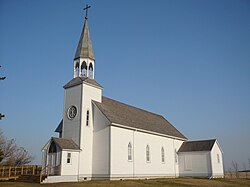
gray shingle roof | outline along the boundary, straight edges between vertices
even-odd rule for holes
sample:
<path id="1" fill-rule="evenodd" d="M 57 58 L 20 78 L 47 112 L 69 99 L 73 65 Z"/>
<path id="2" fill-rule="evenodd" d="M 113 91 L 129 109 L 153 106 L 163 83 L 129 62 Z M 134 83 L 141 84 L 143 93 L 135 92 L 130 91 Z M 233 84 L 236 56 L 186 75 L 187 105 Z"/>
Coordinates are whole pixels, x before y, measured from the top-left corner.
<path id="1" fill-rule="evenodd" d="M 163 116 L 152 113 L 132 106 L 110 99 L 105 97 L 102 97 L 102 103 L 97 102 L 93 101 L 97 106 L 100 110 L 107 118 L 111 123 L 115 123 L 129 127 L 145 130 L 163 134 L 176 137 L 178 138 L 187 139 L 183 134 L 182 134 L 163 117 Z"/>
<path id="2" fill-rule="evenodd" d="M 183 142 L 183 143 L 179 149 L 178 152 L 184 152 L 201 151 L 211 151 L 211 150 L 213 146 L 216 141 L 216 139 L 212 139 L 210 140 L 205 140 L 193 141 L 189 141 Z"/>
<path id="3" fill-rule="evenodd" d="M 86 17 L 85 20 L 83 28 L 78 45 L 75 55 L 75 59 L 80 58 L 90 58 L 94 60 L 94 55 L 92 47 L 92 43 L 90 38 L 90 34 L 88 24 L 88 20 Z"/>
<path id="4" fill-rule="evenodd" d="M 91 79 L 87 77 L 77 77 L 75 78 L 74 78 L 65 85 L 64 84 L 64 88 L 67 88 L 82 84 L 83 82 L 96 86 L 100 88 L 102 88 L 102 86 L 93 79 Z"/>
<path id="5" fill-rule="evenodd" d="M 69 149 L 76 150 L 80 150 L 79 146 L 71 139 L 67 139 L 61 138 L 52 137 L 51 140 L 52 141 L 53 141 L 62 149 Z"/>

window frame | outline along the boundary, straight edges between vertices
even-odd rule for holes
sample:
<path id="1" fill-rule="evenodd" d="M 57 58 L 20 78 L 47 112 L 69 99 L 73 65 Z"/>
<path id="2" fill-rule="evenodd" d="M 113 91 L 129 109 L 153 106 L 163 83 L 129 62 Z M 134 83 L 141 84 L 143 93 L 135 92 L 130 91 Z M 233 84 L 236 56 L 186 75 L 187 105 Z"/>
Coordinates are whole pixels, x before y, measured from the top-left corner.
<path id="1" fill-rule="evenodd" d="M 86 126 L 89 127 L 89 110 L 87 110 L 86 115 Z"/>
<path id="2" fill-rule="evenodd" d="M 217 152 L 217 163 L 220 164 L 220 156 Z"/>
<path id="3" fill-rule="evenodd" d="M 146 162 L 149 163 L 151 162 L 150 153 L 150 148 L 148 144 L 147 143 L 146 150 Z"/>
<path id="4" fill-rule="evenodd" d="M 161 163 L 165 163 L 165 151 L 163 146 L 161 149 Z"/>
<path id="5" fill-rule="evenodd" d="M 67 152 L 67 156 L 66 163 L 68 164 L 72 164 L 72 153 L 71 152 Z"/>
<path id="6" fill-rule="evenodd" d="M 131 142 L 129 142 L 128 147 L 128 161 L 133 161 L 132 153 L 133 149 L 132 151 L 132 146 Z"/>
<path id="7" fill-rule="evenodd" d="M 178 164 L 178 158 L 177 149 L 175 147 L 174 151 L 175 163 Z"/>

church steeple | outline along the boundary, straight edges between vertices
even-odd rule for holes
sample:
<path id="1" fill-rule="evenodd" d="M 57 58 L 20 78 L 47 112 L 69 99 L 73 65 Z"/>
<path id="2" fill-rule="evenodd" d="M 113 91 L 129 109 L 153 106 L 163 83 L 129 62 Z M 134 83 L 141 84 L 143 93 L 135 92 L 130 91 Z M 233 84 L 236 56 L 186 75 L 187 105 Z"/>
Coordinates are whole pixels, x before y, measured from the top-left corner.
<path id="1" fill-rule="evenodd" d="M 92 43 L 90 38 L 90 34 L 88 24 L 88 19 L 89 18 L 85 17 L 85 20 L 83 28 L 80 39 L 78 45 L 75 55 L 75 59 L 80 58 L 90 58 L 94 60 L 94 55 L 92 47 Z"/>
<path id="2" fill-rule="evenodd" d="M 92 43 L 91 41 L 89 28 L 88 24 L 88 20 L 87 11 L 90 6 L 86 5 L 86 8 L 83 9 L 86 10 L 86 15 L 84 24 L 80 38 L 77 49 L 75 54 L 74 61 L 74 78 L 80 76 L 88 77 L 89 78 L 94 79 L 94 65 L 95 61 L 94 54 L 92 47 Z"/>

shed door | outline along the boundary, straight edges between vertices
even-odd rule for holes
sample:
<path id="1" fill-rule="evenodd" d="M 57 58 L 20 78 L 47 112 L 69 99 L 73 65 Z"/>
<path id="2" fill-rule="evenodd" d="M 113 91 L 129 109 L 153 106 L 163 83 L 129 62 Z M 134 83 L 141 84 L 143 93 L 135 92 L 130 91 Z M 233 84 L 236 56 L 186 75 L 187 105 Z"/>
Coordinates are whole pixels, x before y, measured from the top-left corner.
<path id="1" fill-rule="evenodd" d="M 185 155 L 184 158 L 184 169 L 187 171 L 192 171 L 192 156 L 190 155 Z"/>

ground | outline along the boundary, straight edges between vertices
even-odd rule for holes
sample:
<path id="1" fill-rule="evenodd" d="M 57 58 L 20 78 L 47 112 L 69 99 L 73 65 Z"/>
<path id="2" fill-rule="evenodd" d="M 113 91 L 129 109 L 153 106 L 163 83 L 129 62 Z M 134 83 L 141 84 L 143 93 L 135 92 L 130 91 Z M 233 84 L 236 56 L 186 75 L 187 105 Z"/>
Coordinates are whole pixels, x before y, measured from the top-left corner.
<path id="1" fill-rule="evenodd" d="M 199 179 L 183 178 L 180 178 L 176 179 L 165 179 L 143 180 L 135 180 L 113 181 L 90 181 L 75 183 L 68 183 L 46 184 L 42 184 L 42 185 L 35 183 L 12 182 L 0 182 L 0 186 L 9 187 L 35 187 L 40 186 L 45 187 L 49 186 L 50 187 L 108 187 L 119 187 L 127 187 L 131 186 L 136 187 L 152 187 L 156 186 L 173 187 L 224 187 L 250 187 L 250 180 L 248 179 L 211 179 L 213 180 L 205 179 Z"/>

